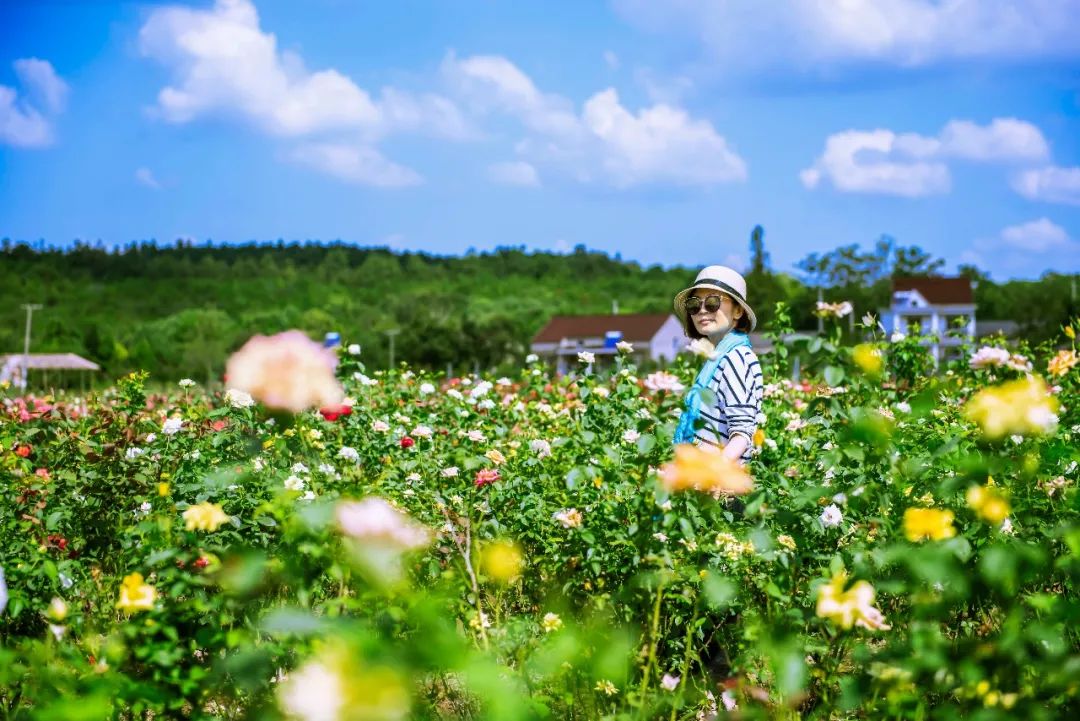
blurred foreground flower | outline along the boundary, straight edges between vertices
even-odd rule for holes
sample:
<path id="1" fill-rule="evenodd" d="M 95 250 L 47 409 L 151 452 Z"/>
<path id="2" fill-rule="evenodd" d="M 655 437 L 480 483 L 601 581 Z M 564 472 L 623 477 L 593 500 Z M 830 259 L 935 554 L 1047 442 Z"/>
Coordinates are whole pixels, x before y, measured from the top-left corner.
<path id="1" fill-rule="evenodd" d="M 993 524 L 1002 524 L 1008 516 L 1010 509 L 1008 502 L 1002 494 L 994 487 L 989 484 L 985 486 L 971 486 L 966 493 L 966 500 L 969 507 L 981 518 Z"/>
<path id="2" fill-rule="evenodd" d="M 231 387 L 249 394 L 270 408 L 298 413 L 308 409 L 337 406 L 343 398 L 343 392 L 334 374 L 336 357 L 333 351 L 312 340 L 299 330 L 292 330 L 272 336 L 256 335 L 228 359 L 226 370 L 226 376 Z"/>
<path id="3" fill-rule="evenodd" d="M 1058 406 L 1057 400 L 1050 395 L 1044 382 L 1040 378 L 1028 377 L 981 390 L 967 402 L 964 411 L 968 419 L 977 423 L 988 438 L 999 439 L 1007 435 L 1040 435 L 1053 430 L 1058 420 L 1056 413 Z"/>
<path id="4" fill-rule="evenodd" d="M 344 650 L 326 650 L 291 673 L 286 681 L 279 687 L 278 698 L 281 707 L 289 718 L 305 721 L 394 721 L 408 717 L 410 696 L 401 674 L 388 667 L 365 667 L 353 659 L 353 655 Z"/>
<path id="5" fill-rule="evenodd" d="M 690 489 L 717 494 L 745 494 L 753 488 L 753 481 L 744 468 L 736 462 L 728 459 L 719 451 L 690 444 L 680 444 L 675 447 L 675 460 L 664 465 L 659 474 L 662 483 L 668 491 L 681 491 Z"/>
<path id="6" fill-rule="evenodd" d="M 142 575 L 136 572 L 128 575 L 123 579 L 120 590 L 120 596 L 116 607 L 128 613 L 145 610 L 152 610 L 157 597 L 156 589 L 152 586 L 145 583 Z"/>
<path id="7" fill-rule="evenodd" d="M 223 524 L 229 521 L 230 517 L 224 512 L 220 504 L 206 502 L 188 507 L 184 512 L 183 516 L 187 530 L 215 531 Z"/>
<path id="8" fill-rule="evenodd" d="M 687 349 L 695 355 L 707 358 L 713 358 L 715 354 L 715 345 L 706 338 L 698 338 L 693 340 L 688 344 Z"/>
<path id="9" fill-rule="evenodd" d="M 545 633 L 550 633 L 562 628 L 563 623 L 559 615 L 552 612 L 548 612 L 543 617 L 541 625 Z"/>
<path id="10" fill-rule="evenodd" d="M 927 539 L 934 540 L 942 540 L 956 536 L 956 531 L 953 525 L 954 516 L 953 511 L 924 508 L 910 508 L 905 511 L 903 523 L 905 534 L 909 541 L 915 542 Z"/>
<path id="11" fill-rule="evenodd" d="M 429 531 L 380 497 L 370 497 L 360 501 L 344 501 L 338 504 L 336 512 L 337 521 L 344 534 L 350 538 L 367 543 L 385 546 L 400 551 L 406 551 L 426 546 L 430 540 Z"/>
<path id="12" fill-rule="evenodd" d="M 884 364 L 882 351 L 871 344 L 858 344 L 853 350 L 853 359 L 856 364 L 865 373 L 872 376 L 877 376 L 881 374 Z"/>
<path id="13" fill-rule="evenodd" d="M 886 622 L 881 612 L 873 606 L 876 593 L 871 584 L 864 580 L 856 582 L 850 589 L 844 590 L 847 580 L 847 572 L 841 571 L 833 576 L 830 582 L 819 587 L 816 609 L 817 616 L 828 619 L 846 629 L 850 629 L 853 625 L 872 630 L 887 630 L 891 628 Z"/>
<path id="14" fill-rule="evenodd" d="M 54 596 L 47 609 L 46 614 L 48 618 L 58 623 L 66 619 L 69 610 L 68 606 L 64 600 Z"/>
<path id="15" fill-rule="evenodd" d="M 508 583 L 519 577 L 524 564 L 524 559 L 517 545 L 511 541 L 495 541 L 483 547 L 482 552 L 482 567 L 485 574 L 493 579 L 502 583 Z"/>
<path id="16" fill-rule="evenodd" d="M 667 691 L 675 691 L 681 681 L 680 677 L 665 673 L 660 684 L 663 689 Z"/>

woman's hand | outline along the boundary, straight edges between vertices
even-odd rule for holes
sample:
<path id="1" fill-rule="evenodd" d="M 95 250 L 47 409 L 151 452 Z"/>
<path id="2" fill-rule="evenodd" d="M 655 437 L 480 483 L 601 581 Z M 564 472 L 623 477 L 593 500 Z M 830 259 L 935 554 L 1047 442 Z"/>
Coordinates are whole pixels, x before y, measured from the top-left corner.
<path id="1" fill-rule="evenodd" d="M 732 435 L 729 441 L 723 450 L 723 455 L 730 460 L 737 462 L 741 460 L 742 456 L 750 445 L 750 439 L 741 433 L 737 433 Z"/>

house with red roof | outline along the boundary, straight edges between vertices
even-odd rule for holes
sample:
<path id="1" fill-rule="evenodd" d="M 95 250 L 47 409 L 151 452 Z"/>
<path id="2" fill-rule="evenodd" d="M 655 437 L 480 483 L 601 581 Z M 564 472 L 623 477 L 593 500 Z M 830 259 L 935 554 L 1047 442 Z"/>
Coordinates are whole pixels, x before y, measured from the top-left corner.
<path id="1" fill-rule="evenodd" d="M 975 299 L 972 280 L 962 277 L 926 277 L 922 278 L 897 278 L 892 281 L 892 306 L 881 310 L 882 323 L 890 334 L 917 334 L 925 337 L 924 343 L 929 346 L 936 363 L 955 353 L 964 342 L 973 341 L 976 335 Z"/>
<path id="2" fill-rule="evenodd" d="M 620 352 L 616 346 L 620 342 L 628 342 L 634 347 L 630 354 L 637 363 L 647 360 L 664 363 L 672 361 L 688 342 L 681 324 L 673 314 L 650 314 L 562 315 L 552 317 L 533 339 L 531 345 L 532 352 L 554 364 L 558 373 L 565 373 L 579 363 L 578 352 L 592 353 L 601 365 Z"/>

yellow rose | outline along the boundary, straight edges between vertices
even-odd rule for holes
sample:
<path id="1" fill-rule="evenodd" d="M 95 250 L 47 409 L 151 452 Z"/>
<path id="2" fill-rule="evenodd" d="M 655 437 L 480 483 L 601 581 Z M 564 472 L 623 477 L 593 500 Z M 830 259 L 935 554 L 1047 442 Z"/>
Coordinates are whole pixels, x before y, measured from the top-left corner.
<path id="1" fill-rule="evenodd" d="M 882 351 L 870 344 L 858 344 L 853 350 L 853 359 L 856 364 L 865 373 L 872 376 L 877 376 L 881 374 L 884 364 Z"/>
<path id="2" fill-rule="evenodd" d="M 957 534 L 953 524 L 954 515 L 952 511 L 923 508 L 910 508 L 905 511 L 904 518 L 904 529 L 906 537 L 913 542 L 929 539 L 934 540 L 941 540 L 953 537 Z"/>
<path id="3" fill-rule="evenodd" d="M 116 607 L 129 613 L 135 611 L 152 610 L 157 596 L 156 589 L 151 585 L 144 583 L 144 577 L 139 573 L 132 573 L 123 579 L 120 589 L 120 595 Z"/>
<path id="4" fill-rule="evenodd" d="M 873 630 L 887 630 L 891 627 L 886 624 L 883 614 L 873 605 L 876 593 L 871 584 L 866 581 L 858 581 L 849 589 L 845 590 L 848 575 L 843 571 L 839 571 L 829 582 L 819 587 L 816 608 L 816 616 L 828 619 L 846 629 L 856 626 Z"/>
<path id="5" fill-rule="evenodd" d="M 968 489 L 966 496 L 968 506 L 981 518 L 991 523 L 1001 524 L 1009 514 L 1010 508 L 1008 503 L 1002 494 L 988 484 L 987 486 L 973 486 Z"/>
<path id="6" fill-rule="evenodd" d="M 224 512 L 220 504 L 205 502 L 200 504 L 191 506 L 183 512 L 183 516 L 187 530 L 215 531 L 223 524 L 229 521 L 230 517 Z"/>
<path id="7" fill-rule="evenodd" d="M 679 444 L 675 449 L 675 459 L 660 470 L 659 476 L 666 489 L 670 491 L 681 491 L 690 489 L 706 492 L 736 494 L 748 493 L 753 488 L 753 481 L 744 468 L 736 462 L 728 459 L 721 452 L 688 444 Z"/>
<path id="8" fill-rule="evenodd" d="M 1056 427 L 1058 402 L 1049 394 L 1044 382 L 1040 378 L 1031 377 L 980 390 L 968 401 L 964 410 L 966 417 L 979 425 L 986 436 L 994 440 L 1013 434 L 1026 435 L 1037 435 L 1046 433 Z"/>
<path id="9" fill-rule="evenodd" d="M 485 574 L 493 579 L 502 583 L 508 583 L 520 576 L 524 563 L 523 557 L 516 544 L 511 541 L 496 541 L 484 547 L 482 554 L 482 567 Z"/>

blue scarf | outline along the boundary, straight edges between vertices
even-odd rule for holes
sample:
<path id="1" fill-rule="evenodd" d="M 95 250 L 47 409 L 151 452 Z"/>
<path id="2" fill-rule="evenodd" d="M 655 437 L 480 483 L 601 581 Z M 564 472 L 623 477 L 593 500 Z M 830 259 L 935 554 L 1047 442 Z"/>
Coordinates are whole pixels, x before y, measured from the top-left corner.
<path id="1" fill-rule="evenodd" d="M 713 357 L 708 360 L 699 372 L 691 388 L 686 395 L 685 406 L 674 435 L 674 444 L 694 442 L 696 434 L 695 424 L 701 414 L 701 393 L 705 390 L 717 371 L 721 368 L 727 354 L 732 350 L 743 346 L 750 347 L 751 343 L 747 334 L 739 331 L 729 331 L 716 347 Z"/>

